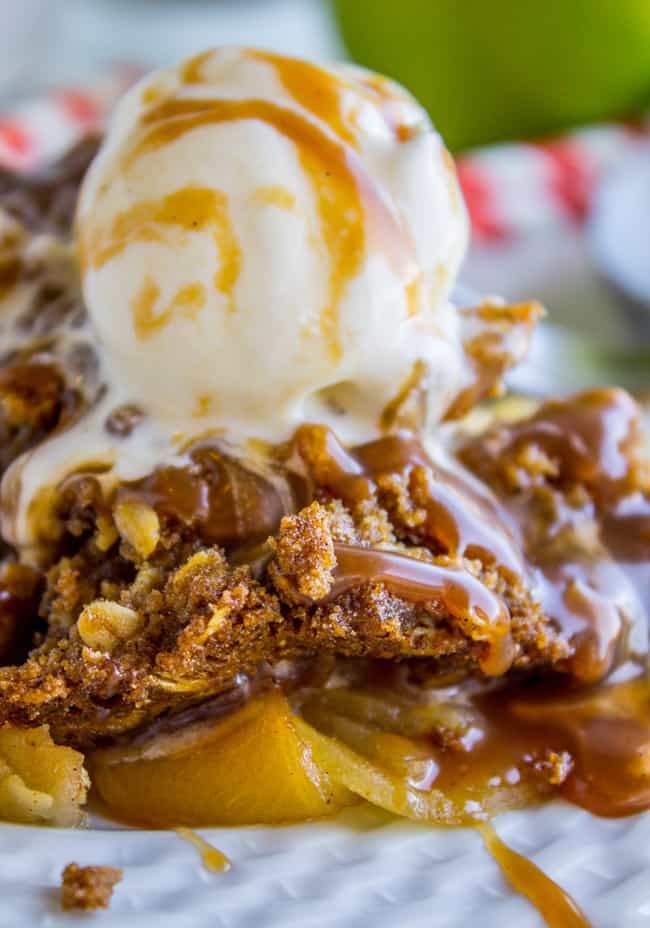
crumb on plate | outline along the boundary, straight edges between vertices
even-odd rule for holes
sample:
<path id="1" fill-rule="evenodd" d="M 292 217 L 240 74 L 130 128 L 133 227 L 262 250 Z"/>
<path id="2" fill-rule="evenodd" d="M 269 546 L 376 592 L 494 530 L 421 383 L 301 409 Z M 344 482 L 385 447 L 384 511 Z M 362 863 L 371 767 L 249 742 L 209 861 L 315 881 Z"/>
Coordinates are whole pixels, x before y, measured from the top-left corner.
<path id="1" fill-rule="evenodd" d="M 70 863 L 65 868 L 62 874 L 61 895 L 61 905 L 64 910 L 82 910 L 89 911 L 108 907 L 112 897 L 114 886 L 121 881 L 123 873 L 121 869 L 107 866 L 80 866 L 75 863 Z"/>

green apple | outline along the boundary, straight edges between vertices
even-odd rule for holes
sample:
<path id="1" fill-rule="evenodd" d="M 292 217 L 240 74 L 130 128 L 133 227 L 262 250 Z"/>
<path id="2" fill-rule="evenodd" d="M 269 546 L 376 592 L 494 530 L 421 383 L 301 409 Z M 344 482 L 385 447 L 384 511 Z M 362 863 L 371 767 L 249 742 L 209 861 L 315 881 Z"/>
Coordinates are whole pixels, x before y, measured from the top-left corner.
<path id="1" fill-rule="evenodd" d="M 452 150 L 499 140 L 540 135 L 583 123 L 635 113 L 650 103 L 650 0 L 334 0 L 344 39 L 352 56 L 360 63 L 394 77 L 408 87 L 427 108 Z"/>

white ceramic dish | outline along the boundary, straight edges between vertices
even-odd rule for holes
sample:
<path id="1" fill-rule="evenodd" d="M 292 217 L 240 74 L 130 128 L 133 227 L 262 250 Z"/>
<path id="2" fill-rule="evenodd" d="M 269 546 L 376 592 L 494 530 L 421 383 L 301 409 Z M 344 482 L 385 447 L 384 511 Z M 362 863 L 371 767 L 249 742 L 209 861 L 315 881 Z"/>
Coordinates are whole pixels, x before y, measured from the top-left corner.
<path id="1" fill-rule="evenodd" d="M 469 830 L 441 830 L 395 820 L 369 807 L 345 814 L 334 821 L 282 828 L 210 829 L 201 833 L 232 857 L 232 870 L 220 875 L 205 870 L 196 849 L 171 832 L 124 831 L 97 820 L 88 830 L 69 831 L 0 825 L 0 927 L 70 928 L 88 921 L 104 928 L 358 928 L 371 924 L 375 928 L 535 928 L 544 924 L 533 908 L 508 888 L 477 834 Z M 650 925 L 650 814 L 617 821 L 598 819 L 577 808 L 557 803 L 536 810 L 502 816 L 496 822 L 498 832 L 510 846 L 530 857 L 576 898 L 596 928 L 639 928 Z M 61 869 L 69 862 L 123 866 L 125 879 L 116 888 L 110 910 L 92 917 L 61 913 L 58 890 Z"/>
<path id="2" fill-rule="evenodd" d="M 539 915 L 523 898 L 511 892 L 475 831 L 441 830 L 397 820 L 369 807 L 345 813 L 333 821 L 283 828 L 210 829 L 201 833 L 232 859 L 232 870 L 221 875 L 208 872 L 195 849 L 171 832 L 141 832 L 120 828 L 96 818 L 87 830 L 63 830 L 0 825 L 0 928 L 73 926 L 90 923 L 109 928 L 283 928 L 427 928 L 530 928 L 543 924 Z M 618 821 L 597 819 L 582 810 L 556 802 L 540 809 L 501 816 L 495 826 L 508 845 L 529 857 L 576 898 L 595 928 L 639 928 L 650 925 L 650 813 Z M 60 911 L 58 890 L 62 868 L 68 863 L 120 866 L 125 870 L 109 911 L 90 917 Z M 546 384 L 540 383 L 533 392 L 545 392 Z"/>

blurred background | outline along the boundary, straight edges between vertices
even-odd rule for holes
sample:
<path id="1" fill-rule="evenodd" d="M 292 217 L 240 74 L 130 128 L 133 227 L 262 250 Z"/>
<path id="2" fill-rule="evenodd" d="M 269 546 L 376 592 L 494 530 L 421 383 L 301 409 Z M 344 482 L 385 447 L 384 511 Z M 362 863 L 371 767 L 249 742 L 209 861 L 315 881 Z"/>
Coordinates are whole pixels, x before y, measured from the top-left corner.
<path id="1" fill-rule="evenodd" d="M 473 227 L 473 240 L 462 283 L 480 294 L 499 293 L 514 300 L 535 296 L 547 304 L 562 336 L 547 327 L 542 363 L 575 382 L 614 380 L 650 388 L 650 0 L 320 0 L 0 0 L 0 163 L 26 170 L 65 147 L 84 131 L 102 123 L 115 98 L 141 71 L 169 63 L 213 44 L 232 43 L 255 45 L 323 60 L 347 57 L 399 79 L 423 102 L 455 155 Z M 534 363 L 527 376 L 535 378 Z"/>

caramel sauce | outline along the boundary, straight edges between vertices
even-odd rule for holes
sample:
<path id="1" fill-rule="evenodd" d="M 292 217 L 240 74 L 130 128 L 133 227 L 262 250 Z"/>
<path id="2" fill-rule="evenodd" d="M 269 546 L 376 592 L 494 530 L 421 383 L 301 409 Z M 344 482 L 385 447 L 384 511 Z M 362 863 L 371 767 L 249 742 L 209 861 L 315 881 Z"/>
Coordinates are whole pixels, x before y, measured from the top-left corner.
<path id="1" fill-rule="evenodd" d="M 165 467 L 138 481 L 121 485 L 117 491 L 117 501 L 133 499 L 147 503 L 160 515 L 193 529 L 206 544 L 218 544 L 230 549 L 243 545 L 255 546 L 277 530 L 280 520 L 285 513 L 285 507 L 279 493 L 272 484 L 214 448 L 205 448 L 192 452 L 193 465 L 189 468 Z"/>
<path id="2" fill-rule="evenodd" d="M 25 565 L 13 563 L 5 563 L 0 571 L 0 664 L 17 663 L 24 659 L 29 649 L 37 618 L 39 601 L 42 590 L 42 577 L 38 571 Z"/>
<path id="3" fill-rule="evenodd" d="M 257 188 L 254 193 L 253 197 L 254 201 L 263 205 L 273 205 L 285 210 L 290 211 L 295 208 L 296 202 L 295 197 L 291 192 L 281 185 L 269 185 Z"/>
<path id="4" fill-rule="evenodd" d="M 286 57 L 266 51 L 254 51 L 254 57 L 273 66 L 276 74 L 287 91 L 298 105 L 324 122 L 339 138 L 356 147 L 356 139 L 355 134 L 347 122 L 341 108 L 342 92 L 345 88 L 345 83 L 341 78 L 314 64 L 303 60 Z"/>
<path id="5" fill-rule="evenodd" d="M 641 440 L 640 410 L 629 394 L 620 389 L 604 388 L 585 392 L 569 399 L 546 402 L 534 416 L 521 422 L 510 425 L 504 434 L 502 452 L 506 449 L 512 460 L 525 448 L 533 446 L 541 450 L 556 467 L 562 481 L 582 484 L 589 488 L 601 505 L 624 492 L 631 477 Z"/>
<path id="6" fill-rule="evenodd" d="M 216 873 L 222 873 L 228 871 L 231 867 L 231 861 L 225 854 L 212 845 L 191 829 L 184 827 L 178 827 L 174 829 L 177 835 L 186 841 L 194 845 L 200 852 L 203 865 L 207 870 Z"/>
<path id="7" fill-rule="evenodd" d="M 511 691 L 504 697 L 488 700 L 486 705 L 493 718 L 502 713 L 512 727 L 539 749 L 542 744 L 556 752 L 566 751 L 571 756 L 572 770 L 558 789 L 563 798 L 600 816 L 616 818 L 633 814 L 650 808 L 650 688 L 644 674 L 623 683 L 573 690 L 562 681 L 555 684 Z"/>
<path id="8" fill-rule="evenodd" d="M 472 622 L 472 636 L 488 642 L 488 649 L 481 661 L 481 667 L 485 674 L 499 676 L 508 671 L 514 656 L 514 647 L 510 633 L 510 616 L 504 603 L 469 573 L 460 569 L 432 564 L 402 555 L 344 544 L 335 544 L 337 564 L 334 573 L 334 583 L 328 598 L 334 598 L 349 590 L 370 582 L 382 583 L 393 593 L 411 602 L 440 602 L 450 615 L 459 620 Z"/>
<path id="9" fill-rule="evenodd" d="M 568 668 L 576 678 L 588 684 L 604 678 L 617 665 L 629 622 L 649 620 L 650 604 L 650 487 L 643 477 L 640 413 L 635 403 L 624 391 L 613 389 L 592 390 L 566 401 L 546 402 L 535 416 L 521 422 L 501 426 L 468 443 L 461 451 L 463 462 L 498 493 L 518 525 L 528 562 L 537 570 L 537 588 L 544 611 L 560 625 L 575 649 Z"/>
<path id="10" fill-rule="evenodd" d="M 205 303 L 205 291 L 203 285 L 197 283 L 186 286 L 178 291 L 164 310 L 155 312 L 155 307 L 160 295 L 160 290 L 153 280 L 147 276 L 131 304 L 134 333 L 139 340 L 145 341 L 161 330 L 177 315 L 190 320 L 194 321 Z"/>
<path id="11" fill-rule="evenodd" d="M 215 53 L 215 49 L 208 49 L 188 59 L 184 64 L 181 70 L 181 81 L 186 84 L 195 84 L 204 82 L 205 78 L 204 69 L 206 63 L 212 58 Z"/>
<path id="12" fill-rule="evenodd" d="M 155 314 L 154 310 L 160 295 L 160 290 L 151 277 L 146 276 L 138 292 L 132 301 L 131 307 L 134 331 L 138 339 L 145 340 L 167 325 L 171 317 L 171 312 L 169 308 L 163 312 Z"/>
<path id="13" fill-rule="evenodd" d="M 479 829 L 487 849 L 499 865 L 505 877 L 515 890 L 528 898 L 550 928 L 590 928 L 589 922 L 574 900 L 569 895 L 530 860 L 508 847 L 499 837 L 493 828 L 487 824 L 482 824 Z"/>
<path id="14" fill-rule="evenodd" d="M 289 494 L 297 506 L 313 498 L 316 487 L 352 506 L 381 494 L 384 479 L 416 481 L 418 504 L 426 515 L 413 530 L 414 540 L 440 555 L 472 558 L 537 592 L 544 610 L 561 626 L 572 652 L 562 666 L 576 682 L 596 683 L 625 658 L 630 595 L 638 591 L 638 606 L 648 613 L 647 571 L 650 555 L 639 540 L 648 537 L 648 501 L 642 496 L 622 506 L 608 493 L 609 533 L 620 540 L 626 536 L 619 522 L 641 529 L 634 542 L 633 583 L 601 545 L 594 553 L 556 540 L 557 529 L 576 515 L 559 507 L 553 520 L 531 524 L 535 514 L 527 496 L 503 497 L 500 503 L 481 489 L 460 469 L 452 471 L 431 461 L 421 444 L 409 435 L 394 435 L 348 450 L 323 426 L 304 426 L 280 453 L 283 466 L 298 473 L 298 483 Z M 273 486 L 212 448 L 193 453 L 196 465 L 211 467 L 210 479 L 196 469 L 165 468 L 119 492 L 143 499 L 161 513 L 195 528 L 206 542 L 254 548 L 276 529 L 286 510 Z M 502 600 L 468 572 L 385 551 L 340 544 L 336 546 L 337 564 L 331 597 L 373 581 L 382 583 L 392 592 L 410 601 L 441 603 L 473 639 L 486 642 L 480 665 L 486 674 L 500 676 L 510 667 L 514 654 L 508 610 Z M 625 494 L 628 452 L 622 457 L 601 423 L 591 427 L 601 457 L 582 450 L 583 465 L 567 449 L 584 445 L 589 428 L 581 419 L 575 437 L 553 427 L 558 415 L 566 416 L 554 406 L 548 423 L 538 421 L 510 427 L 516 441 L 525 429 L 550 438 L 552 452 L 564 447 L 570 463 L 586 479 L 604 470 Z M 494 468 L 487 437 L 474 446 L 486 468 Z M 604 398 L 605 421 L 611 416 L 609 394 L 586 402 L 589 418 Z M 616 426 L 623 442 L 634 424 L 628 416 L 626 427 Z M 509 444 L 507 461 L 514 459 Z"/>
<path id="15" fill-rule="evenodd" d="M 488 494 L 480 495 L 472 481 L 459 470 L 455 472 L 433 462 L 421 444 L 411 435 L 393 435 L 350 449 L 345 449 L 338 441 L 332 431 L 320 426 L 307 426 L 298 430 L 291 449 L 294 463 L 297 456 L 318 485 L 350 505 L 370 498 L 383 477 L 409 476 L 419 468 L 425 483 L 422 504 L 426 509 L 427 517 L 422 529 L 423 541 L 439 553 L 476 558 L 490 565 L 496 564 L 515 575 L 523 575 L 525 569 L 517 538 L 513 533 L 508 514 Z M 423 475 L 431 469 L 431 478 Z"/>
<path id="16" fill-rule="evenodd" d="M 252 49 L 246 53 L 255 59 L 271 66 L 279 80 L 296 104 L 326 124 L 333 133 L 348 144 L 354 147 L 358 145 L 352 112 L 345 113 L 342 106 L 344 93 L 349 90 L 358 96 L 363 96 L 379 110 L 398 141 L 407 143 L 417 132 L 419 128 L 403 124 L 398 105 L 400 101 L 394 86 L 389 81 L 377 79 L 372 75 L 366 75 L 353 81 L 341 73 L 336 74 L 311 62 L 281 55 L 266 50 Z M 186 85 L 209 83 L 210 79 L 206 71 L 206 66 L 214 54 L 214 50 L 208 50 L 193 57 L 182 67 L 181 80 Z M 448 156 L 454 172 L 453 160 Z"/>
<path id="17" fill-rule="evenodd" d="M 575 401 L 572 410 L 555 403 L 528 423 L 503 426 L 499 434 L 477 438 L 467 461 L 502 495 L 499 500 L 484 492 L 464 472 L 433 463 L 420 443 L 407 434 L 394 435 L 354 448 L 345 448 L 326 427 L 304 426 L 279 455 L 285 466 L 295 469 L 306 483 L 306 497 L 328 492 L 352 506 L 381 492 L 383 478 L 411 478 L 428 473 L 419 503 L 426 512 L 421 540 L 435 552 L 472 555 L 503 571 L 506 577 L 521 576 L 537 587 L 544 609 L 562 625 L 575 653 L 554 672 L 508 681 L 494 689 L 471 685 L 461 689 L 457 709 L 465 725 L 454 733 L 454 715 L 432 722 L 428 737 L 435 763 L 427 768 L 427 780 L 410 785 L 417 791 L 437 790 L 453 807 L 457 823 L 467 823 L 505 808 L 525 806 L 557 795 L 602 817 L 621 817 L 650 809 L 650 688 L 644 668 L 628 664 L 628 679 L 614 683 L 602 682 L 612 667 L 627 660 L 622 593 L 628 594 L 628 568 L 641 572 L 634 582 L 647 617 L 650 502 L 637 486 L 635 466 L 636 421 L 625 398 L 620 419 L 612 411 L 620 401 L 617 393 L 600 392 Z M 479 664 L 487 677 L 504 675 L 514 659 L 509 616 L 503 600 L 465 571 L 387 551 L 335 543 L 336 565 L 328 600 L 372 582 L 411 602 L 438 603 L 458 622 L 466 621 L 486 646 Z M 582 912 L 564 892 L 528 861 L 508 849 L 485 826 L 484 839 L 515 889 L 527 896 L 550 925 L 588 925 Z M 531 437 L 547 459 L 539 472 L 533 467 L 518 476 L 524 487 L 515 494 L 504 492 L 502 481 L 513 476 L 501 466 L 511 467 L 531 446 Z M 587 514 L 603 537 L 582 547 L 566 531 Z M 389 678 L 401 670 L 391 663 L 373 679 L 361 680 L 360 693 L 372 693 L 378 679 L 392 697 L 399 691 Z M 188 516 L 212 505 L 185 474 L 178 484 L 196 494 L 183 502 Z M 407 727 L 423 708 L 416 702 L 408 719 L 403 708 L 394 710 L 392 731 L 408 733 Z M 570 502 L 569 485 L 578 482 L 591 489 L 596 503 Z M 326 688 L 319 697 L 326 713 L 344 711 L 326 699 L 345 698 Z M 379 731 L 375 749 L 395 750 Z M 534 488 L 544 488 L 544 519 Z M 420 730 L 416 744 L 426 742 Z"/>
<path id="18" fill-rule="evenodd" d="M 538 594 L 545 612 L 559 623 L 574 652 L 565 666 L 576 679 L 589 684 L 603 678 L 618 663 L 624 650 L 630 599 L 636 591 L 647 617 L 650 547 L 644 547 L 639 540 L 650 537 L 649 505 L 643 496 L 612 508 L 604 524 L 606 539 L 621 551 L 627 534 L 622 527 L 635 529 L 635 541 L 626 544 L 634 549 L 635 572 L 613 559 L 603 548 L 595 553 L 575 547 L 579 541 L 556 542 L 565 521 L 572 532 L 575 513 L 554 497 L 555 517 L 549 523 L 546 511 L 533 527 L 534 514 L 526 496 L 503 496 L 500 503 L 487 492 L 483 495 L 463 472 L 436 465 L 412 436 L 395 434 L 353 449 L 344 448 L 329 429 L 308 425 L 297 432 L 289 456 L 294 466 L 301 467 L 315 484 L 351 506 L 371 498 L 385 478 L 419 478 L 421 491 L 418 503 L 427 512 L 416 539 L 441 555 L 474 557 L 487 566 L 495 565 L 510 579 L 518 577 Z M 543 448 L 555 461 L 559 449 L 568 460 L 572 479 L 607 481 L 625 492 L 630 431 L 636 429 L 629 410 L 635 405 L 625 397 L 622 422 L 618 419 L 613 442 L 609 422 L 618 394 L 590 396 L 586 404 L 587 423 L 573 410 L 579 425 L 575 435 L 566 432 L 566 412 L 554 403 L 549 418 L 511 427 L 515 438 L 507 443 L 506 462 L 516 461 L 518 448 L 511 447 L 524 435 L 550 442 Z M 479 463 L 478 471 L 491 467 L 489 439 L 478 439 L 467 463 Z M 496 645 L 494 653 L 509 653 L 505 638 L 501 638 L 505 652 Z M 404 589 L 408 588 L 408 576 L 404 576 Z M 497 659 L 495 668 L 504 666 Z"/>
<path id="19" fill-rule="evenodd" d="M 396 435 L 353 449 L 344 448 L 326 428 L 308 427 L 298 432 L 292 450 L 317 486 L 353 505 L 368 498 L 381 487 L 382 476 L 413 473 L 420 467 L 433 467 L 434 480 L 426 484 L 432 498 L 421 503 L 430 513 L 423 542 L 446 553 L 491 553 L 493 564 L 507 560 L 493 555 L 505 546 L 514 574 L 526 570 L 527 585 L 538 592 L 545 612 L 559 623 L 574 652 L 552 682 L 511 685 L 472 700 L 478 714 L 469 749 L 442 752 L 435 786 L 452 797 L 462 781 L 465 798 L 489 804 L 490 783 L 529 783 L 528 792 L 540 798 L 554 792 L 599 815 L 616 817 L 650 809 L 650 688 L 640 665 L 633 679 L 613 684 L 603 683 L 610 671 L 627 660 L 627 617 L 635 593 L 637 615 L 645 624 L 650 613 L 650 498 L 640 490 L 638 413 L 632 401 L 620 391 L 593 391 L 566 403 L 549 403 L 531 420 L 501 427 L 469 443 L 465 461 L 500 494 L 500 501 L 484 497 L 461 471 L 450 472 L 430 462 L 423 448 L 409 436 Z M 375 579 L 406 599 L 432 601 L 440 595 L 428 564 L 381 551 L 337 545 L 334 594 Z M 503 490 L 522 460 L 517 493 Z M 444 604 L 454 615 L 467 608 L 467 600 Z M 593 494 L 595 506 L 572 488 L 579 483 Z M 497 543 L 476 534 L 493 530 Z"/>
<path id="20" fill-rule="evenodd" d="M 650 547 L 650 497 L 635 493 L 618 500 L 602 517 L 602 530 L 609 549 L 619 562 L 625 564 L 628 571 L 633 570 L 635 565 L 645 565 L 646 573 L 650 567 L 647 563 Z"/>
<path id="21" fill-rule="evenodd" d="M 342 351 L 338 333 L 338 306 L 348 283 L 357 274 L 368 251 L 376 251 L 384 255 L 391 266 L 405 279 L 413 278 L 416 264 L 412 246 L 400 222 L 389 209 L 354 151 L 314 122 L 303 117 L 297 112 L 265 100 L 196 99 L 164 101 L 143 115 L 141 139 L 125 157 L 125 169 L 142 155 L 170 143 L 198 127 L 249 119 L 265 122 L 295 145 L 299 159 L 311 183 L 321 223 L 321 236 L 330 258 L 330 270 L 327 302 L 321 312 L 320 325 L 323 339 L 334 359 L 340 359 Z"/>
<path id="22" fill-rule="evenodd" d="M 186 187 L 158 200 L 139 203 L 116 217 L 109 229 L 96 229 L 83 236 L 80 244 L 82 265 L 100 268 L 109 260 L 122 252 L 133 242 L 161 242 L 172 245 L 179 241 L 178 236 L 205 229 L 212 231 L 219 260 L 219 266 L 214 278 L 215 288 L 227 298 L 229 309 L 234 310 L 234 288 L 239 277 L 241 262 L 241 252 L 228 215 L 227 197 L 218 191 L 195 187 Z M 138 297 L 134 313 L 137 334 L 139 328 L 149 334 L 167 324 L 175 311 L 180 310 L 186 316 L 193 319 L 205 302 L 205 295 L 202 285 L 194 282 L 178 292 L 167 309 L 153 316 L 153 307 L 159 295 L 152 280 L 147 278 Z M 146 321 L 144 327 L 138 324 L 138 312 Z"/>
<path id="23" fill-rule="evenodd" d="M 650 685 L 639 667 L 637 676 L 623 682 L 589 687 L 578 686 L 559 674 L 542 682 L 539 678 L 522 682 L 505 682 L 499 687 L 468 685 L 458 691 L 430 690 L 425 700 L 420 686 L 415 693 L 403 684 L 404 669 L 391 663 L 372 662 L 363 669 L 355 668 L 356 677 L 351 686 L 340 686 L 318 692 L 300 707 L 309 722 L 328 731 L 328 719 L 351 717 L 379 735 L 386 731 L 408 736 L 417 745 L 427 745 L 436 766 L 423 791 L 435 790 L 449 802 L 448 810 L 443 810 L 442 824 L 470 824 L 509 808 L 522 808 L 557 796 L 602 817 L 619 818 L 650 809 Z M 386 756 L 386 769 L 391 769 L 391 757 Z"/>
<path id="24" fill-rule="evenodd" d="M 545 613 L 553 617 L 560 625 L 564 633 L 571 642 L 574 652 L 567 662 L 567 668 L 575 678 L 585 683 L 599 682 L 616 664 L 619 651 L 624 642 L 626 627 L 624 613 L 627 584 L 626 578 L 616 566 L 606 559 L 595 563 L 584 562 L 556 564 L 544 567 L 538 576 L 538 590 Z"/>

